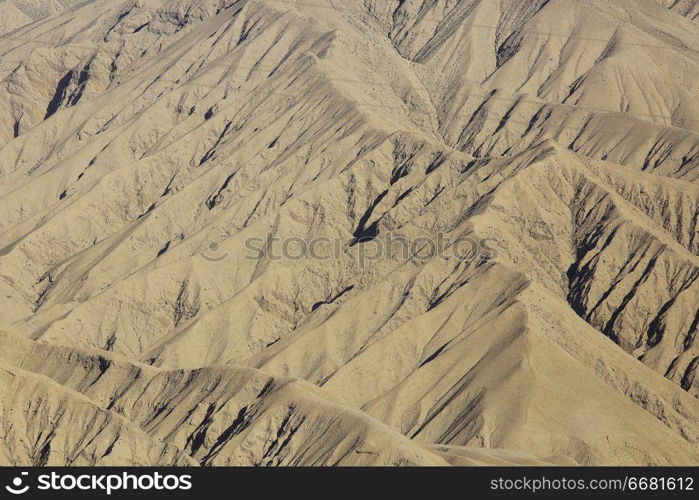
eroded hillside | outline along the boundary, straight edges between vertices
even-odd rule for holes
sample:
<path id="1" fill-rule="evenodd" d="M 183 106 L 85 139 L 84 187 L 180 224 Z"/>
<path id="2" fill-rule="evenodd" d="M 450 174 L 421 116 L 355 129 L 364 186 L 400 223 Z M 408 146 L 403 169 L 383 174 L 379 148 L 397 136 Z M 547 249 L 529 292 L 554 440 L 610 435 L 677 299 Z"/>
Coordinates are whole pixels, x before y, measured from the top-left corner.
<path id="1" fill-rule="evenodd" d="M 699 35 L 692 3 L 645 0 L 292 1 L 272 0 L 161 0 L 57 2 L 50 11 L 33 14 L 26 1 L 0 3 L 12 24 L 0 29 L 0 325 L 11 333 L 2 337 L 2 418 L 20 429 L 4 433 L 1 460 L 14 464 L 405 464 L 488 463 L 697 464 L 699 431 L 699 233 Z M 319 244 L 323 259 L 309 252 L 278 258 L 278 245 L 290 241 Z M 410 244 L 408 253 L 388 251 L 388 241 Z M 35 406 L 41 420 L 26 417 Z"/>

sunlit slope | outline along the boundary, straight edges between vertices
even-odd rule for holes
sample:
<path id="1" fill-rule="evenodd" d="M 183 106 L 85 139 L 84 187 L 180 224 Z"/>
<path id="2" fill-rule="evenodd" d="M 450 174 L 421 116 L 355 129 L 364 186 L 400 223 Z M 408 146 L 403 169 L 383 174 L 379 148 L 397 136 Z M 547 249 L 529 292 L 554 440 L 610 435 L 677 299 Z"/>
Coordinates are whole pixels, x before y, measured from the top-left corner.
<path id="1" fill-rule="evenodd" d="M 253 0 L 98 1 L 62 4 L 0 38 L 0 326 L 59 352 L 106 351 L 154 377 L 147 408 L 109 407 L 118 388 L 147 389 L 123 376 L 103 379 L 99 396 L 46 369 L 4 361 L 7 375 L 4 407 L 31 405 L 57 383 L 63 386 L 44 411 L 47 423 L 63 407 L 78 421 L 105 420 L 104 438 L 144 432 L 155 442 L 152 454 L 131 447 L 100 459 L 110 446 L 83 449 L 69 432 L 48 456 L 34 449 L 23 454 L 23 462 L 90 463 L 316 464 L 461 463 L 562 456 L 588 464 L 696 464 L 699 349 L 695 341 L 699 323 L 699 37 L 689 4 L 636 0 L 465 1 L 375 0 L 365 2 Z M 194 398 L 216 388 L 209 402 L 219 408 L 225 391 L 248 394 L 219 412 L 213 428 L 200 439 L 183 416 L 164 417 L 164 393 Z M 249 242 L 328 241 L 331 257 L 259 258 Z M 425 256 L 375 251 L 387 236 L 411 242 L 447 241 L 441 254 Z M 513 450 L 484 458 L 451 447 L 475 446 Z M 277 431 L 294 434 L 293 447 L 269 448 Z M 320 445 L 321 436 L 338 436 L 337 416 L 352 433 Z M 252 388 L 271 380 L 275 397 L 260 397 Z M 459 238 L 478 243 L 476 254 L 459 252 Z M 352 439 L 371 435 L 369 453 Z M 239 427 L 243 405 L 251 428 Z"/>

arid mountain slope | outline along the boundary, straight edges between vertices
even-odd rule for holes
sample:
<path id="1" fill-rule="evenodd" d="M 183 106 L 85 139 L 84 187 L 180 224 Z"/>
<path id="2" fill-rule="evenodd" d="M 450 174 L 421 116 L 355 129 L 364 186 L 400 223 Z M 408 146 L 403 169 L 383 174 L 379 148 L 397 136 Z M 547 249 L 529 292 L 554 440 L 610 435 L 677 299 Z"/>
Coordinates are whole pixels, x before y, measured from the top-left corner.
<path id="1" fill-rule="evenodd" d="M 62 429 L 61 452 L 27 451 L 23 435 L 5 447 L 25 449 L 12 463 L 91 463 L 310 464 L 461 463 L 563 456 L 583 464 L 699 464 L 699 344 L 699 33 L 689 3 L 662 5 L 653 0 L 286 1 L 276 0 L 96 1 L 64 5 L 0 38 L 0 326 L 28 340 L 6 336 L 2 342 L 24 347 L 22 362 L 5 359 L 4 408 L 29 405 L 58 382 L 65 397 L 47 401 L 46 422 L 61 428 L 49 412 L 69 405 L 77 420 L 103 419 L 106 448 L 84 448 Z M 38 349 L 56 356 L 116 358 L 124 366 L 91 389 L 33 353 Z M 143 433 L 154 442 L 152 456 L 126 445 L 117 455 L 102 455 L 117 436 Z M 168 412 L 174 401 L 188 401 L 194 413 Z M 277 432 L 291 439 L 291 447 L 274 440 Z M 469 446 L 515 450 L 474 452 Z M 373 443 L 369 454 L 358 443 L 365 438 Z M 151 375 L 133 381 L 134 369 Z M 145 407 L 132 406 L 142 393 Z"/>
<path id="2" fill-rule="evenodd" d="M 328 399 L 316 388 L 300 380 L 275 379 L 255 370 L 237 367 L 211 368 L 192 371 L 162 371 L 95 352 L 83 352 L 33 343 L 6 333 L 0 333 L 3 342 L 2 371 L 4 391 L 0 411 L 6 431 L 2 434 L 4 464 L 64 465 L 263 465 L 445 465 L 452 463 L 479 465 L 498 465 L 568 463 L 562 458 L 543 461 L 520 453 L 459 448 L 421 447 L 360 412 Z"/>
<path id="3" fill-rule="evenodd" d="M 33 22 L 41 20 L 50 16 L 54 16 L 67 10 L 85 3 L 90 0 L 2 0 L 0 3 L 0 35 L 10 34 L 16 30 Z"/>
<path id="4" fill-rule="evenodd" d="M 658 0 L 661 4 L 681 14 L 694 20 L 699 19 L 699 3 L 694 0 Z"/>

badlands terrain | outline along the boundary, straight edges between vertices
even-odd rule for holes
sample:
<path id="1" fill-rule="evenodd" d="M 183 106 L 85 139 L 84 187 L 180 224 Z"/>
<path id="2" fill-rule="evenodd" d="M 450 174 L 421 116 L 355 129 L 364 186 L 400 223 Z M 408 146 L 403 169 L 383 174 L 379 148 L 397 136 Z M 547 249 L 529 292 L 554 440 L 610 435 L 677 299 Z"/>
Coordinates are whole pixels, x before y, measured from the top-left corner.
<path id="1" fill-rule="evenodd" d="M 699 465 L 699 1 L 682 0 L 0 0 L 0 465 Z"/>

